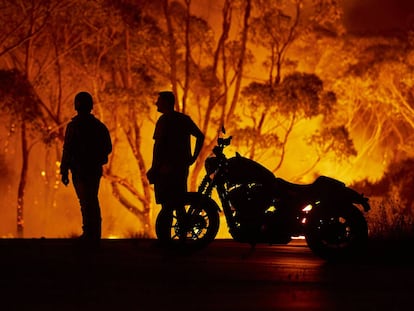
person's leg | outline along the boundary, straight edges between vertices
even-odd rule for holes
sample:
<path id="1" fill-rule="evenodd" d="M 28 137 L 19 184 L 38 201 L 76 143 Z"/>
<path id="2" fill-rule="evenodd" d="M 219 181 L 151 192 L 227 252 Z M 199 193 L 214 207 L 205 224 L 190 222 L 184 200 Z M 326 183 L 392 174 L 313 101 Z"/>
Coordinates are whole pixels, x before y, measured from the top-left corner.
<path id="1" fill-rule="evenodd" d="M 88 208 L 88 224 L 90 229 L 91 239 L 99 241 L 101 238 L 101 224 L 102 222 L 100 206 L 98 196 L 100 180 L 101 177 L 99 175 L 91 176 L 91 178 L 89 181 L 89 191 L 88 196 L 89 200 L 87 204 Z"/>
<path id="2" fill-rule="evenodd" d="M 101 176 L 98 174 L 82 175 L 78 175 L 74 174 L 73 179 L 74 187 L 80 203 L 81 209 L 83 227 L 83 232 L 82 237 L 88 240 L 93 240 L 98 242 L 101 237 L 101 214 L 98 196 L 99 185 Z"/>
<path id="3" fill-rule="evenodd" d="M 169 214 L 170 215 L 169 226 L 171 226 L 174 221 L 174 214 L 175 214 L 176 221 L 176 225 L 177 223 L 180 230 L 179 230 L 178 234 L 180 238 L 180 239 L 185 240 L 186 235 L 185 228 L 185 218 L 186 214 L 185 207 L 182 205 L 177 201 L 172 198 L 171 200 L 165 201 L 161 204 L 163 210 Z"/>
<path id="4" fill-rule="evenodd" d="M 185 206 L 185 198 L 187 191 L 187 185 L 188 169 L 183 169 L 181 174 L 177 174 L 176 178 L 176 187 L 174 190 L 175 195 L 173 197 L 173 203 L 180 229 L 180 239 L 183 243 L 186 240 L 189 228 L 188 229 L 187 212 Z"/>
<path id="5" fill-rule="evenodd" d="M 156 202 L 162 204 L 162 209 L 167 212 L 171 214 L 171 218 L 175 211 L 176 219 L 178 223 L 179 230 L 178 234 L 180 238 L 180 240 L 185 241 L 187 235 L 186 216 L 185 204 L 184 200 L 187 190 L 187 183 L 188 169 L 183 169 L 179 170 L 176 170 L 172 173 L 163 175 L 155 185 Z"/>

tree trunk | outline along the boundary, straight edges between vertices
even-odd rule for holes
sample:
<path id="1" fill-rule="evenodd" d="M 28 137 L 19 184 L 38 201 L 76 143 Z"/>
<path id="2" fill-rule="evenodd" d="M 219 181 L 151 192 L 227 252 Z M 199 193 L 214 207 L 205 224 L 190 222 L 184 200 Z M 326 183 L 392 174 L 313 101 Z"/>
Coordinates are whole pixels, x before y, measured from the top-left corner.
<path id="1" fill-rule="evenodd" d="M 28 164 L 29 153 L 26 134 L 26 126 L 23 120 L 21 126 L 21 132 L 22 154 L 22 164 L 19 184 L 18 188 L 17 205 L 17 238 L 24 238 L 24 197 L 27 180 Z"/>

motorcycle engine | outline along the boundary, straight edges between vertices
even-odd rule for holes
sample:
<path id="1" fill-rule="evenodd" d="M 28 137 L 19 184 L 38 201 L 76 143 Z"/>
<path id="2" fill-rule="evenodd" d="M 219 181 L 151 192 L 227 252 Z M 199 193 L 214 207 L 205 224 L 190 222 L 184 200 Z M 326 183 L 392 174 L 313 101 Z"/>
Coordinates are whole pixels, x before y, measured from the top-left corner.
<path id="1" fill-rule="evenodd" d="M 214 157 L 208 157 L 205 161 L 205 169 L 208 175 L 212 174 L 219 166 L 219 160 L 218 158 L 213 156 Z"/>
<path id="2" fill-rule="evenodd" d="M 279 208 L 275 204 L 274 198 L 265 187 L 257 184 L 244 184 L 234 187 L 229 193 L 229 197 L 232 209 L 232 216 L 235 229 L 230 232 L 235 240 L 244 242 L 254 240 L 255 242 L 278 243 L 286 244 L 291 239 L 289 233 L 290 220 L 289 215 L 285 215 L 287 211 Z"/>
<path id="3" fill-rule="evenodd" d="M 262 215 L 269 205 L 271 199 L 269 195 L 261 185 L 253 184 L 242 184 L 234 187 L 229 193 L 229 199 L 233 208 L 236 210 L 239 215 L 247 218 L 256 216 L 257 215 Z"/>

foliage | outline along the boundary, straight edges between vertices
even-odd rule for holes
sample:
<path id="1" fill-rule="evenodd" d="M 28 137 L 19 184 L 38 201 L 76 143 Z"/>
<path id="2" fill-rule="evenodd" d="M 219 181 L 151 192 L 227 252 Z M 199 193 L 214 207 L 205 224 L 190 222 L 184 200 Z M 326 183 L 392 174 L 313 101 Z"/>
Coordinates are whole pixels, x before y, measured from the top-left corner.
<path id="1" fill-rule="evenodd" d="M 363 192 L 375 197 L 380 197 L 384 196 L 389 197 L 393 197 L 400 203 L 394 205 L 394 208 L 398 208 L 398 213 L 404 215 L 414 217 L 414 195 L 412 190 L 412 186 L 414 182 L 414 158 L 408 158 L 401 161 L 390 164 L 387 169 L 382 178 L 376 182 L 364 182 L 356 183 L 355 186 Z"/>
<path id="2" fill-rule="evenodd" d="M 280 160 L 276 170 L 284 163 L 284 149 L 290 134 L 294 128 L 300 121 L 321 116 L 327 121 L 323 122 L 324 126 L 314 133 L 308 133 L 307 143 L 315 147 L 318 162 L 331 151 L 339 161 L 343 161 L 356 154 L 355 147 L 347 129 L 342 125 L 337 125 L 330 121 L 336 110 L 336 95 L 331 91 L 324 90 L 323 82 L 317 75 L 313 74 L 295 72 L 288 75 L 276 86 L 266 83 L 253 82 L 244 88 L 242 92 L 243 98 L 246 102 L 244 113 L 244 118 L 249 117 L 252 125 L 248 125 L 236 131 L 237 135 L 243 137 L 237 140 L 238 146 L 250 146 L 261 150 L 267 146 L 272 146 L 274 151 L 270 156 L 275 156 L 278 150 Z M 255 153 L 251 152 L 249 156 L 253 157 Z"/>
<path id="3" fill-rule="evenodd" d="M 279 102 L 278 111 L 283 115 L 299 114 L 299 117 L 310 118 L 315 116 L 322 112 L 320 108 L 325 102 L 320 101 L 320 96 L 323 90 L 323 83 L 320 78 L 313 74 L 300 73 L 296 72 L 285 77 L 279 87 L 278 95 L 280 96 L 278 102 Z"/>
<path id="4" fill-rule="evenodd" d="M 255 45 L 264 47 L 267 52 L 267 56 L 263 64 L 269 74 L 269 83 L 274 84 L 278 84 L 283 76 L 283 68 L 289 64 L 288 52 L 294 44 L 302 43 L 299 41 L 313 42 L 316 34 L 324 36 L 332 36 L 332 34 L 342 33 L 340 20 L 342 15 L 342 11 L 339 2 L 330 0 L 320 0 L 309 2 L 301 0 L 269 1 L 263 0 L 254 1 L 255 9 L 259 12 L 256 16 L 252 18 L 252 41 Z"/>
<path id="5" fill-rule="evenodd" d="M 294 131 L 308 121 L 318 125 L 300 133 L 300 139 L 312 147 L 314 161 L 306 172 L 314 173 L 316 164 L 331 156 L 338 162 L 352 159 L 356 163 L 375 154 L 384 154 L 383 163 L 395 162 L 402 166 L 412 167 L 405 160 L 414 154 L 413 62 L 412 42 L 395 38 L 355 38 L 344 34 L 340 2 L 331 0 L 302 1 L 298 0 L 224 0 L 218 26 L 192 12 L 197 1 L 129 0 L 113 1 L 49 0 L 18 2 L 2 1 L 0 43 L 0 106 L 3 114 L 30 125 L 31 134 L 42 137 L 46 150 L 55 143 L 54 159 L 59 160 L 65 122 L 73 115 L 73 95 L 80 90 L 90 90 L 95 100 L 95 111 L 110 127 L 115 149 L 104 175 L 110 182 L 113 195 L 121 206 L 136 216 L 147 235 L 151 235 L 149 223 L 153 205 L 152 191 L 144 174 L 150 163 L 145 156 L 153 141 L 141 134 L 153 126 L 156 114 L 151 105 L 159 89 L 169 88 L 176 92 L 180 108 L 191 115 L 206 133 L 206 146 L 193 169 L 194 181 L 201 172 L 203 159 L 208 155 L 217 135 L 216 129 L 224 123 L 235 138 L 235 146 L 246 151 L 251 158 L 266 160 L 274 171 L 289 163 L 287 147 Z M 382 182 L 390 186 L 385 193 L 398 192 L 401 205 L 408 209 L 400 212 L 405 217 L 412 208 L 409 193 L 409 177 L 406 185 L 396 177 L 411 176 L 408 171 L 397 174 L 398 169 L 391 167 Z M 125 173 L 117 163 L 125 162 L 125 154 L 131 154 L 133 163 L 128 163 L 129 172 Z M 56 179 L 56 167 L 50 167 L 48 176 Z"/>
<path id="6" fill-rule="evenodd" d="M 317 130 L 315 134 L 311 135 L 309 142 L 317 151 L 318 156 L 321 158 L 326 157 L 329 152 L 333 153 L 335 158 L 339 161 L 345 161 L 351 157 L 357 155 L 357 151 L 352 140 L 348 131 L 344 126 L 338 126 L 334 127 L 325 127 L 320 130 Z"/>
<path id="7" fill-rule="evenodd" d="M 1 110 L 5 113 L 11 115 L 19 121 L 22 122 L 31 122 L 38 119 L 41 114 L 39 103 L 39 99 L 36 95 L 32 85 L 26 78 L 24 75 L 17 70 L 0 70 L 0 96 Z"/>
<path id="8" fill-rule="evenodd" d="M 397 241 L 412 240 L 414 237 L 414 219 L 412 215 L 401 214 L 400 211 L 401 202 L 391 197 L 388 199 L 383 199 L 373 203 L 371 203 L 372 209 L 366 216 L 368 224 L 370 238 L 374 240 L 387 241 Z"/>
<path id="9" fill-rule="evenodd" d="M 266 83 L 253 82 L 243 89 L 242 95 L 243 95 L 248 104 L 248 109 L 250 109 L 255 113 L 261 110 L 266 110 L 266 113 L 276 116 L 278 115 L 290 118 L 309 118 L 314 117 L 322 113 L 327 116 L 330 111 L 334 108 L 335 100 L 335 96 L 330 93 L 325 95 L 323 92 L 323 83 L 321 79 L 313 74 L 295 72 L 286 76 L 280 84 L 276 86 Z"/>
<path id="10" fill-rule="evenodd" d="M 45 143 L 49 143 L 50 135 L 49 131 L 44 123 L 43 115 L 41 107 L 42 103 L 32 85 L 22 73 L 15 69 L 11 70 L 0 70 L 0 111 L 11 119 L 12 128 L 17 123 L 25 123 L 30 127 L 32 136 L 41 137 Z"/>
<path id="11" fill-rule="evenodd" d="M 379 180 L 375 182 L 364 181 L 356 182 L 351 187 L 355 189 L 369 197 L 372 209 L 368 214 L 368 221 L 370 228 L 371 236 L 377 239 L 400 240 L 414 238 L 414 197 L 412 191 L 412 185 L 414 181 L 414 159 L 410 158 L 389 165 L 383 177 Z"/>

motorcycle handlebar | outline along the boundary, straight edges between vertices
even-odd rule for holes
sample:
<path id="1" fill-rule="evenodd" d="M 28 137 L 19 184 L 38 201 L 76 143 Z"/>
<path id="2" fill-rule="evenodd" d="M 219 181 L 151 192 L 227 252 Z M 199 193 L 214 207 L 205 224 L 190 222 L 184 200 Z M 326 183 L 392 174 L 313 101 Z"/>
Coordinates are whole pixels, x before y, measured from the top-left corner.
<path id="1" fill-rule="evenodd" d="M 218 145 L 218 146 L 223 147 L 230 145 L 232 137 L 233 136 L 230 136 L 226 138 L 219 138 L 217 139 Z"/>

